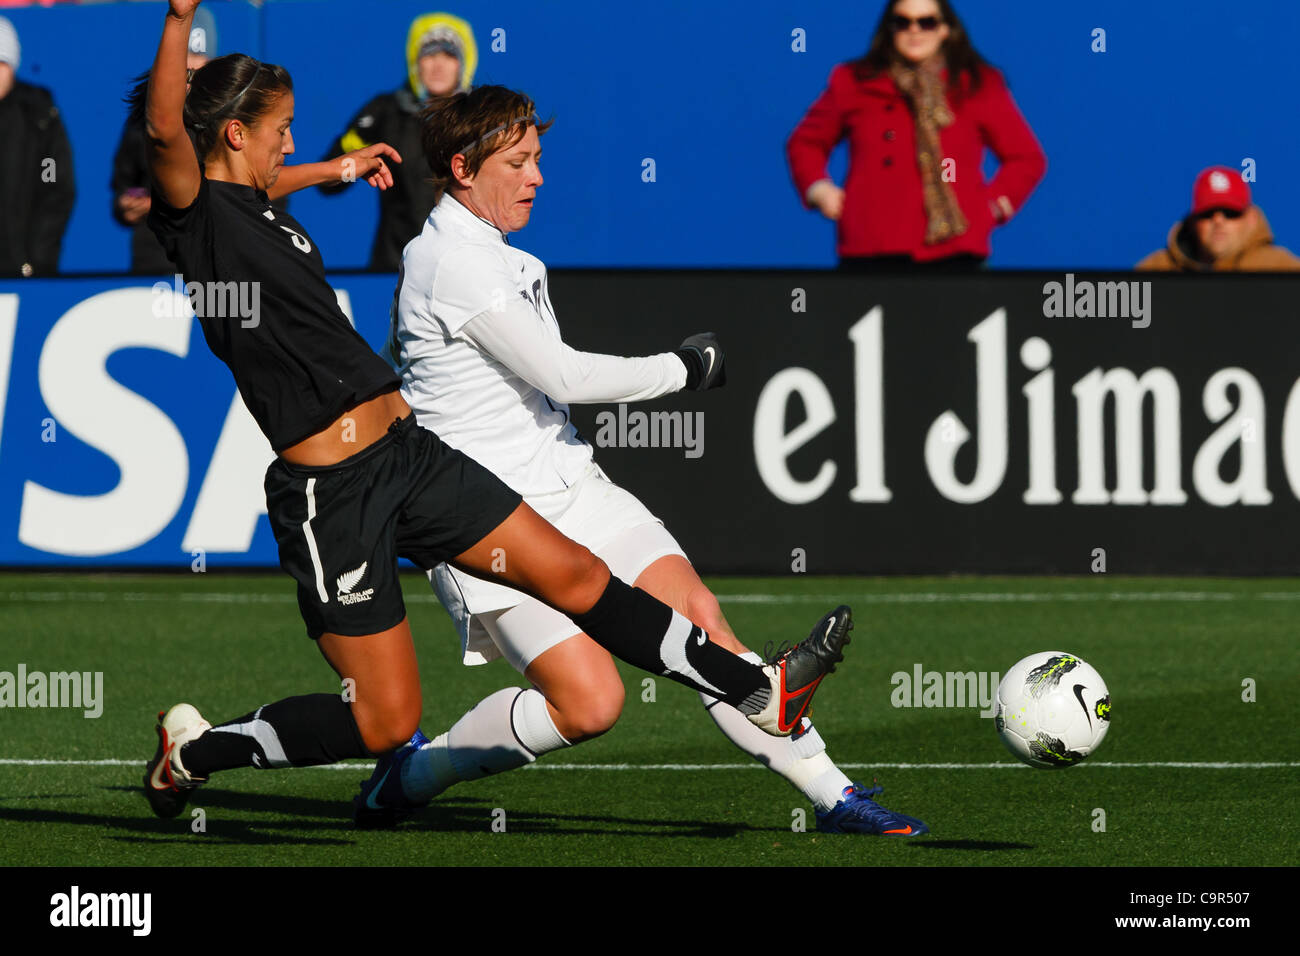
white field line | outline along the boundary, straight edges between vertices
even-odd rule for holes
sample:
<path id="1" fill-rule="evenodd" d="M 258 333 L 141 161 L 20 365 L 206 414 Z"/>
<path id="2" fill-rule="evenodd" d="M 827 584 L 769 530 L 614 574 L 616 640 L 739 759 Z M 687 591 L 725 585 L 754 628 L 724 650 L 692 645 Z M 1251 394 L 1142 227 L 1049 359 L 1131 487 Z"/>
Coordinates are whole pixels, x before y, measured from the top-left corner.
<path id="1" fill-rule="evenodd" d="M 719 602 L 743 604 L 823 604 L 848 601 L 858 604 L 1030 603 L 1079 602 L 1169 602 L 1300 601 L 1300 591 L 1267 592 L 1161 591 L 1057 592 L 910 592 L 798 594 L 780 595 L 757 593 L 717 594 Z M 186 592 L 21 591 L 0 592 L 0 602 L 33 603 L 95 602 L 258 604 L 296 604 L 296 597 L 293 593 Z M 406 603 L 439 603 L 433 594 L 404 595 Z"/>
<path id="2" fill-rule="evenodd" d="M 1300 600 L 1300 592 L 1218 592 L 1170 591 L 1166 592 L 906 592 L 847 595 L 843 593 L 787 595 L 751 594 L 718 595 L 720 602 L 749 603 L 810 603 L 849 599 L 862 603 L 915 603 L 1113 601 L 1147 602 L 1176 601 Z M 0 601 L 59 602 L 77 600 L 90 601 L 228 603 L 296 603 L 296 597 L 286 594 L 247 594 L 232 592 L 74 592 L 0 592 Z M 543 763 L 526 766 L 527 770 L 604 771 L 705 771 L 763 769 L 758 763 L 722 764 L 598 764 Z M 1093 762 L 1084 765 L 1102 768 L 1249 769 L 1300 767 L 1300 762 Z M 1017 763 L 841 763 L 844 769 L 901 769 L 979 770 L 1028 769 Z M 33 766 L 139 766 L 145 760 L 64 760 L 0 758 L 0 765 Z M 373 764 L 341 763 L 312 769 L 356 771 L 372 769 Z M 434 595 L 415 595 L 404 598 L 409 601 L 437 603 Z"/>
<path id="3" fill-rule="evenodd" d="M 526 766 L 526 770 L 587 771 L 720 771 L 765 769 L 760 763 L 697 764 L 619 764 L 537 763 Z M 1300 761 L 1279 762 L 1109 762 L 1085 762 L 1079 766 L 1114 769 L 1157 768 L 1186 769 L 1249 769 L 1300 768 Z M 986 763 L 838 763 L 842 769 L 951 770 L 982 770 L 1031 769 L 1022 764 L 1009 762 Z M 143 767 L 147 761 L 143 759 L 54 760 L 46 759 L 0 758 L 0 766 L 124 766 Z M 344 762 L 331 765 L 301 769 L 368 771 L 373 769 L 373 763 Z"/>

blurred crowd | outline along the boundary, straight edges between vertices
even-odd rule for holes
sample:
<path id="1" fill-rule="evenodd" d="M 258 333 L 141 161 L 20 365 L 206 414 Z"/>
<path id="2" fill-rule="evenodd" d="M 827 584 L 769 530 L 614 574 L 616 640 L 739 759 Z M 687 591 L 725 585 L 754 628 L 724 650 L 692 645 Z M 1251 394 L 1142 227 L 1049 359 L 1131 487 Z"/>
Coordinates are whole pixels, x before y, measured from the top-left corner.
<path id="1" fill-rule="evenodd" d="M 825 89 L 794 127 L 785 145 L 790 174 L 800 202 L 835 224 L 839 268 L 848 272 L 976 272 L 985 266 L 995 229 L 1007 223 L 1028 203 L 1047 170 L 1047 158 L 998 69 L 980 55 L 950 0 L 894 0 L 885 3 L 864 55 L 833 68 Z M 21 41 L 10 20 L 0 16 L 0 270 L 3 277 L 56 275 L 60 248 L 76 199 L 76 177 L 69 139 L 51 91 L 16 79 L 21 63 Z M 1143 259 L 1135 268 L 1183 272 L 1300 270 L 1300 259 L 1278 245 L 1240 170 L 1212 165 L 1196 177 L 1188 210 L 1170 227 L 1165 246 Z M 479 56 L 469 23 L 448 13 L 427 13 L 411 22 L 404 46 L 408 74 L 400 85 L 363 103 L 321 157 L 330 158 L 373 144 L 387 142 L 404 155 L 420 156 L 420 111 L 430 98 L 470 88 Z M 113 217 L 131 233 L 131 269 L 140 274 L 165 274 L 171 267 L 144 222 L 150 206 L 143 128 L 128 122 L 122 132 L 110 179 Z M 375 271 L 395 271 L 405 244 L 417 234 L 435 201 L 422 164 L 413 162 L 394 168 L 395 187 L 378 194 L 380 214 L 368 265 Z M 197 69 L 220 52 L 217 25 L 210 9 L 200 8 L 191 38 L 189 67 Z M 842 186 L 827 174 L 830 155 L 841 142 L 848 146 L 848 171 Z M 997 160 L 997 171 L 986 181 L 981 168 L 986 151 Z M 343 182 L 319 188 L 331 196 L 349 187 Z M 0 7 L 28 4 L 0 0 Z"/>
<path id="2" fill-rule="evenodd" d="M 821 96 L 814 102 L 786 142 L 791 177 L 803 203 L 836 223 L 840 268 L 846 271 L 971 271 L 979 269 L 989 254 L 992 233 L 1024 207 L 1048 168 L 1044 152 L 1011 96 L 1001 74 L 977 52 L 950 0 L 897 0 L 885 4 L 867 51 L 861 58 L 835 67 Z M 1219 165 L 1202 171 L 1193 185 L 1190 211 L 1171 228 L 1165 248 L 1143 259 L 1136 268 L 1188 272 L 1300 269 L 1300 259 L 1278 246 L 1240 171 Z M 830 152 L 844 140 L 849 144 L 849 170 L 842 188 L 826 175 Z M 997 173 L 986 183 L 980 169 L 986 148 L 998 161 Z"/>

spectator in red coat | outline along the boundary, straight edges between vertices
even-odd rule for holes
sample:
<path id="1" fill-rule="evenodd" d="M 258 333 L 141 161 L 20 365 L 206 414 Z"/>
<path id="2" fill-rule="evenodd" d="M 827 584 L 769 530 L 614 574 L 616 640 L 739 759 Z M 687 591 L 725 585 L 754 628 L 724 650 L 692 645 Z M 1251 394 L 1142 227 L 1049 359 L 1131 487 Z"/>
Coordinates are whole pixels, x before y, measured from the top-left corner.
<path id="1" fill-rule="evenodd" d="M 885 6 L 868 52 L 860 59 L 834 67 L 826 89 L 788 138 L 787 151 L 792 177 L 804 203 L 838 224 L 838 251 L 842 270 L 978 269 L 988 255 L 992 228 L 1009 220 L 1026 200 L 1047 169 L 1044 153 L 1010 95 L 1000 73 L 977 54 L 949 0 L 895 0 Z M 828 154 L 846 137 L 849 142 L 849 172 L 843 190 L 827 177 Z M 992 150 L 1001 166 L 991 182 L 985 182 L 980 168 L 985 146 Z"/>

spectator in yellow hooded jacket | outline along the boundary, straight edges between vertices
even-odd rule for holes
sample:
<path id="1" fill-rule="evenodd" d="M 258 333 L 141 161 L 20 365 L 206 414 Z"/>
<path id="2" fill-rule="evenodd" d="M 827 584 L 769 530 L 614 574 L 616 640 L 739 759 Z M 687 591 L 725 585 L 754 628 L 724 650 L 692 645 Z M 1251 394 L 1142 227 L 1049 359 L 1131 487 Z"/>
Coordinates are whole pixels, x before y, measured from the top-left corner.
<path id="1" fill-rule="evenodd" d="M 375 271 L 397 271 L 405 244 L 421 232 L 424 221 L 436 202 L 423 159 L 420 112 L 431 98 L 470 89 L 479 54 L 469 22 L 442 12 L 421 15 L 411 23 L 406 44 L 407 82 L 396 90 L 375 96 L 351 119 L 343 133 L 333 143 L 325 159 L 331 159 L 376 143 L 387 143 L 396 149 L 405 161 L 392 167 L 393 187 L 379 192 L 380 216 L 372 246 L 369 268 Z M 349 184 L 341 182 L 318 187 L 327 194 L 338 193 Z"/>

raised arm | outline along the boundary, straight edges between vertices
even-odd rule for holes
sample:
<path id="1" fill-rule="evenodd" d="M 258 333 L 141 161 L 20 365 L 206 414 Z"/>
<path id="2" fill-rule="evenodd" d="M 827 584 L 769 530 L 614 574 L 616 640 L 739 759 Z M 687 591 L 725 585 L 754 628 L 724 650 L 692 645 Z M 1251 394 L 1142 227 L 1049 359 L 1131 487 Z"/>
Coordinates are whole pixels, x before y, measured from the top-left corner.
<path id="1" fill-rule="evenodd" d="M 384 143 L 377 143 L 335 158 L 315 163 L 288 165 L 282 167 L 275 185 L 268 192 L 268 197 L 275 199 L 302 189 L 325 184 L 345 184 L 361 180 L 378 189 L 385 190 L 393 185 L 393 174 L 386 161 L 403 162 L 396 149 Z"/>
<path id="2" fill-rule="evenodd" d="M 145 133 L 148 146 L 149 166 L 153 180 L 166 203 L 176 209 L 189 208 L 198 194 L 201 183 L 201 172 L 197 156 L 184 124 L 184 109 L 187 81 L 186 57 L 194 13 L 200 0 L 170 0 L 170 8 L 166 16 L 162 36 L 150 76 L 145 113 Z"/>

